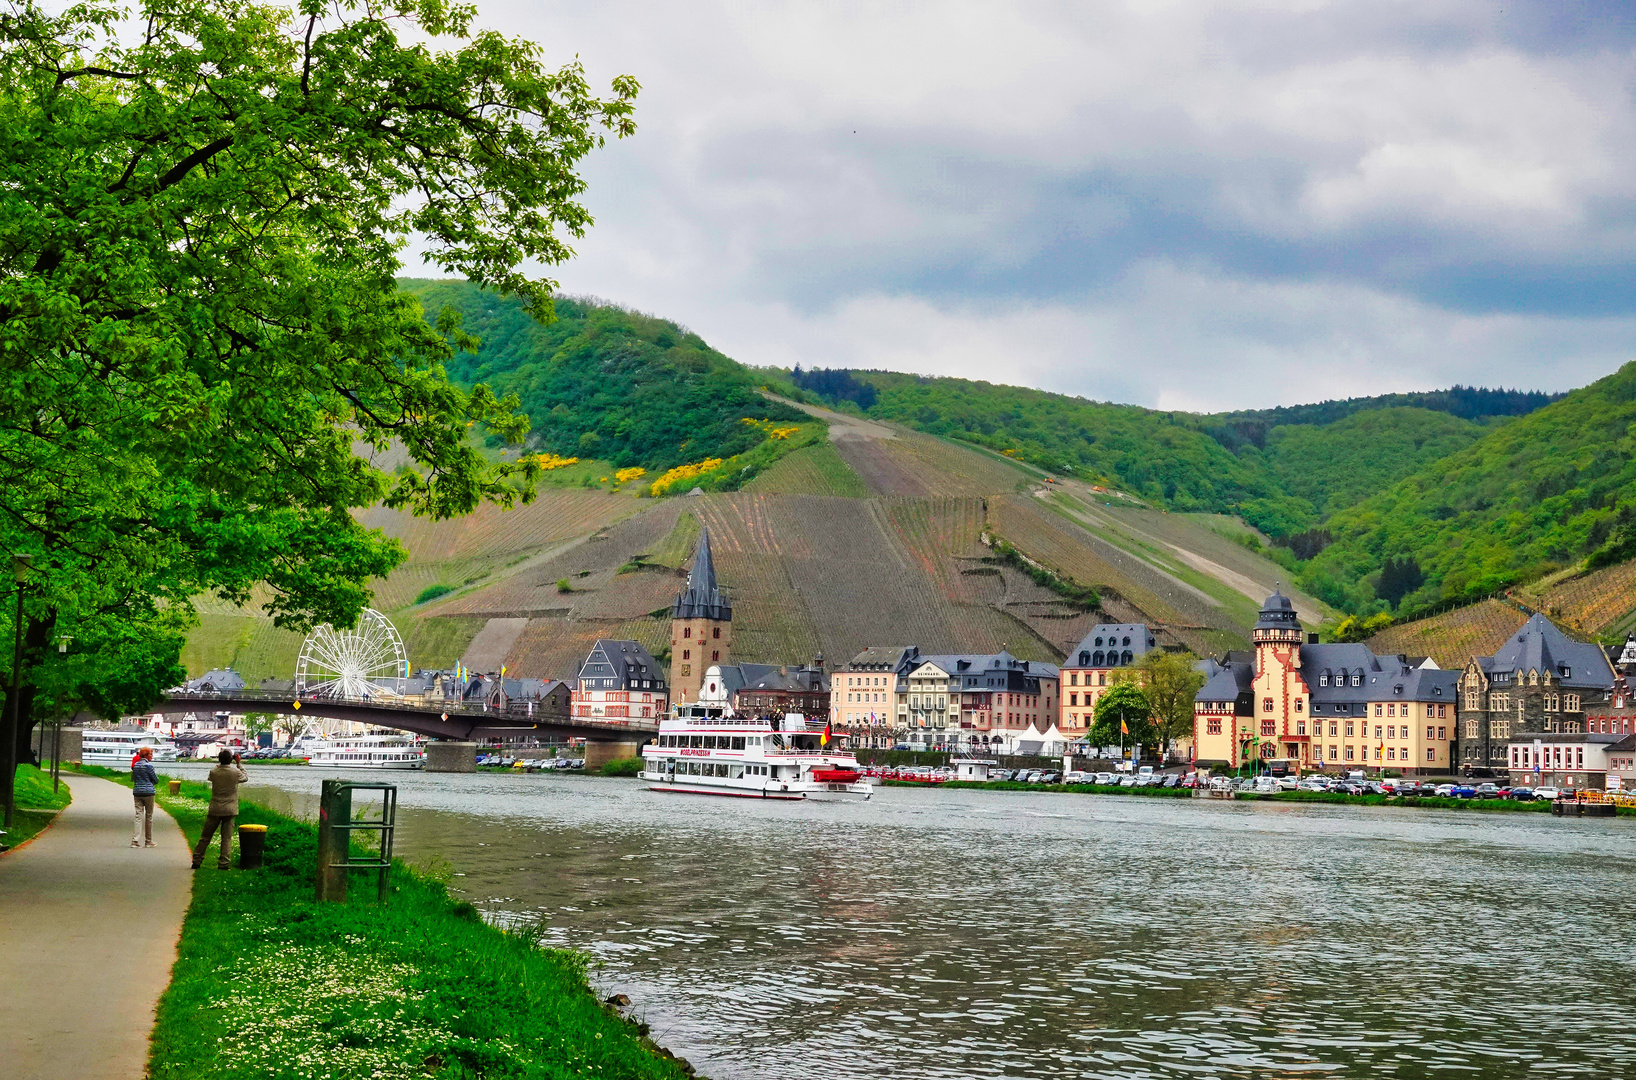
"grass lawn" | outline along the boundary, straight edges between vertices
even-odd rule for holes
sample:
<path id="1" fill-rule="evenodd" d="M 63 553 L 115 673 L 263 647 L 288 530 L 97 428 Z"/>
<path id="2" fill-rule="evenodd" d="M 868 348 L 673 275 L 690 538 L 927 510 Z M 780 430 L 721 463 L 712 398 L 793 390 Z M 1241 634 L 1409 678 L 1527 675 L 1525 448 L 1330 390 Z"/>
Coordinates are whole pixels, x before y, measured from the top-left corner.
<path id="1" fill-rule="evenodd" d="M 61 785 L 55 793 L 48 773 L 43 773 L 34 766 L 25 764 L 18 767 L 15 783 L 15 813 L 12 827 L 0 839 L 1 849 L 15 848 L 33 837 L 43 830 L 70 801 L 68 785 Z"/>
<path id="2" fill-rule="evenodd" d="M 352 903 L 315 903 L 316 828 L 244 801 L 238 823 L 269 826 L 265 865 L 260 871 L 216 871 L 213 851 L 197 873 L 170 986 L 161 1001 L 150 1053 L 151 1080 L 348 1080 L 360 1078 L 684 1078 L 688 1070 L 644 1038 L 645 1029 L 606 1010 L 589 991 L 581 954 L 542 948 L 528 932 L 504 932 L 484 922 L 472 905 L 450 899 L 444 884 L 398 865 L 391 871 L 389 904 L 376 906 L 373 876 L 359 875 L 354 880 Z M 179 796 L 169 796 L 163 783 L 159 801 L 195 841 L 208 803 L 208 786 L 185 780 Z"/>

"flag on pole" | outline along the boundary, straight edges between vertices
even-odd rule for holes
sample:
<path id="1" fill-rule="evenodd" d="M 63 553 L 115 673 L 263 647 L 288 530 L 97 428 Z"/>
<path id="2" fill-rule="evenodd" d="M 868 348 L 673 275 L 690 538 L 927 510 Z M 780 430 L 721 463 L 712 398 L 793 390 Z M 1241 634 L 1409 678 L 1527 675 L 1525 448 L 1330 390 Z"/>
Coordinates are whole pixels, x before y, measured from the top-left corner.
<path id="1" fill-rule="evenodd" d="M 1122 716 L 1121 723 L 1121 735 L 1129 735 L 1129 731 L 1128 724 Z"/>
<path id="2" fill-rule="evenodd" d="M 831 736 L 831 728 L 830 723 L 827 719 L 825 725 L 820 737 L 820 745 L 825 747 L 829 743 Z"/>

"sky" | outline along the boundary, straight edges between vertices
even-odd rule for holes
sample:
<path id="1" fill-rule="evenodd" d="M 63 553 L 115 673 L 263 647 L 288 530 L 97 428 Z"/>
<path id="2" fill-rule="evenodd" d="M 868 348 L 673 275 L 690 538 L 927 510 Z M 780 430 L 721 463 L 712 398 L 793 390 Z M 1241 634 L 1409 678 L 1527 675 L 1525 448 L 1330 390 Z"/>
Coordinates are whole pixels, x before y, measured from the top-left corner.
<path id="1" fill-rule="evenodd" d="M 745 364 L 869 368 L 977 378 L 1153 407 L 1215 411 L 1460 384 L 1562 390 L 1594 381 L 1636 354 L 1636 4 L 1401 2 L 942 2 L 572 3 L 478 0 L 481 25 L 536 41 L 552 64 L 581 59 L 595 87 L 625 73 L 641 81 L 636 135 L 597 152 L 584 166 L 595 223 L 570 262 L 546 271 L 567 293 L 600 297 L 677 321 Z"/>

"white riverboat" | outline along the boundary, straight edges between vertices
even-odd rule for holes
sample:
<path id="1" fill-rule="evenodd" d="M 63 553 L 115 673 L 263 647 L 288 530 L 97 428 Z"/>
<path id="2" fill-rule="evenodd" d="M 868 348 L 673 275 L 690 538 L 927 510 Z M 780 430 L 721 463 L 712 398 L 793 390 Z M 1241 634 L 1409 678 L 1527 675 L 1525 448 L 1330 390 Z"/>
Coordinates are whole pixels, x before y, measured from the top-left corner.
<path id="1" fill-rule="evenodd" d="M 155 732 L 143 730 L 110 730 L 82 729 L 81 759 L 83 763 L 116 768 L 129 768 L 133 757 L 141 747 L 152 749 L 154 761 L 171 762 L 177 760 L 177 748 L 174 744 Z"/>
<path id="2" fill-rule="evenodd" d="M 854 755 L 825 744 L 822 729 L 814 730 L 796 713 L 777 720 L 737 717 L 730 706 L 719 704 L 679 705 L 673 718 L 662 720 L 656 740 L 643 747 L 644 769 L 639 775 L 656 791 L 788 800 L 852 801 L 869 799 L 872 789 L 863 779 Z"/>
<path id="3" fill-rule="evenodd" d="M 338 738 L 312 751 L 308 764 L 317 767 L 385 769 L 392 770 L 410 770 L 423 768 L 425 755 L 420 740 L 410 735 L 392 734 Z"/>

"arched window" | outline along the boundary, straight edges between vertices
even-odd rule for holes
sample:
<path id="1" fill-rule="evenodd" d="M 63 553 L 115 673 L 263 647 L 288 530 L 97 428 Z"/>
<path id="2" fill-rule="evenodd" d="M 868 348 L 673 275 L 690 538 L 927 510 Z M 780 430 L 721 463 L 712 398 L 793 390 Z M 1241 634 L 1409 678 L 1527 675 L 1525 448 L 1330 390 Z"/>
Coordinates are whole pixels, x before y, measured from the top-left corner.
<path id="1" fill-rule="evenodd" d="M 1363 675 L 1362 668 L 1355 670 L 1352 676 L 1351 683 L 1352 686 L 1357 687 L 1362 685 Z"/>
<path id="2" fill-rule="evenodd" d="M 1130 636 L 1125 636 L 1122 640 L 1121 644 L 1124 646 L 1129 646 L 1131 642 Z"/>
<path id="3" fill-rule="evenodd" d="M 1094 640 L 1094 644 L 1097 646 L 1103 646 L 1103 641 L 1102 637 L 1098 636 Z"/>
<path id="4" fill-rule="evenodd" d="M 1329 685 L 1330 679 L 1330 673 L 1326 668 L 1320 675 L 1319 684 L 1326 687 Z"/>

